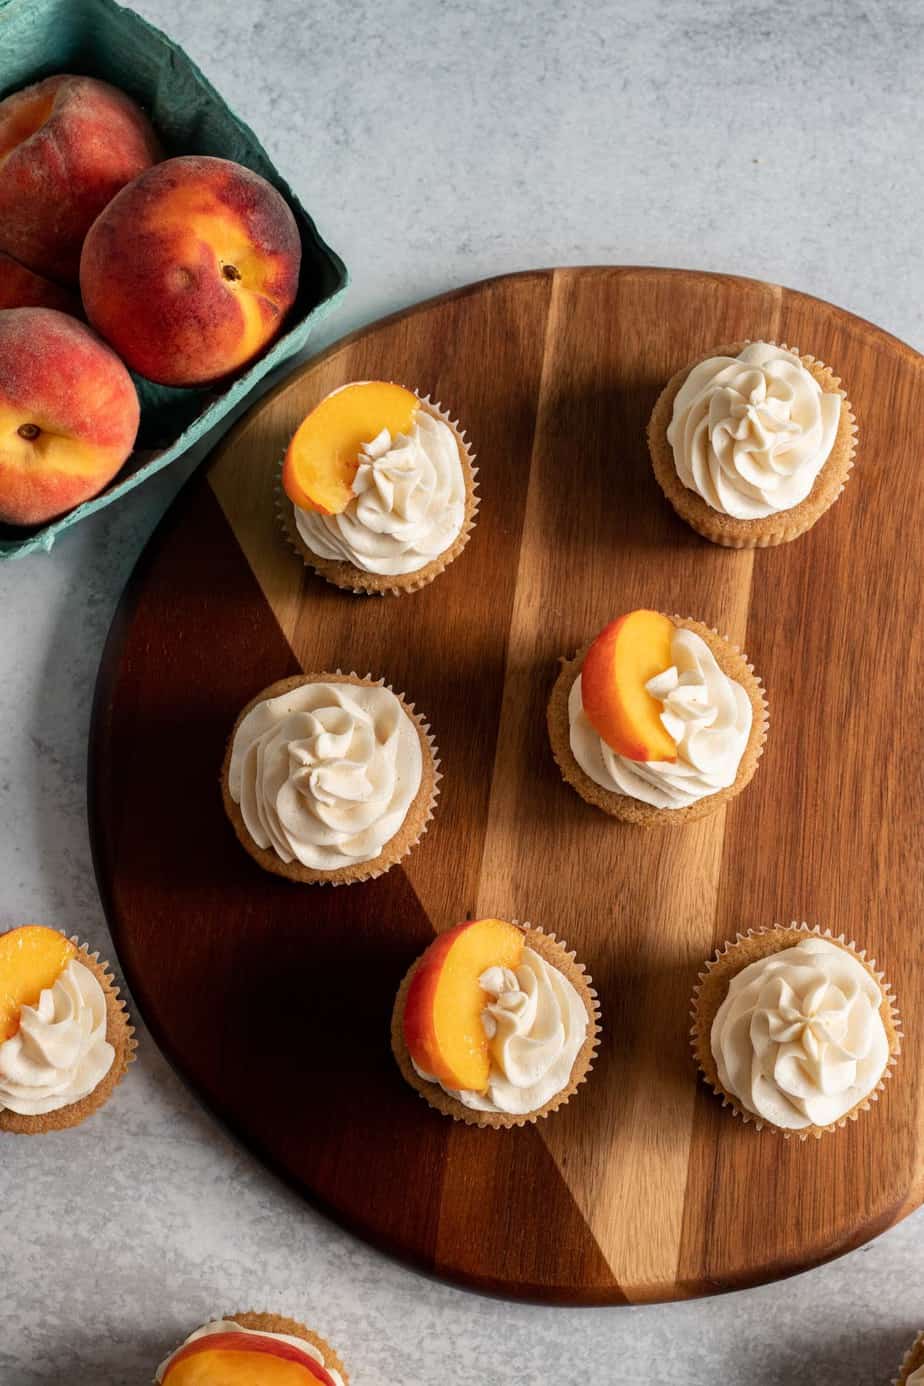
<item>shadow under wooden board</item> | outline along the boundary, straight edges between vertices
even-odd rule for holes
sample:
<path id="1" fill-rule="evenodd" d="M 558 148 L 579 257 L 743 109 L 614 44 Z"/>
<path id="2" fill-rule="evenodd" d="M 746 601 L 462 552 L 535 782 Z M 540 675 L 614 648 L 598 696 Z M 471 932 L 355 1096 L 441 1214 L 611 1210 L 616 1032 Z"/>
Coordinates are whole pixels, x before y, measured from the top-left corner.
<path id="1" fill-rule="evenodd" d="M 302 369 L 254 408 L 175 502 L 138 566 L 113 627 L 99 679 L 91 748 L 91 820 L 98 875 L 120 961 L 152 1035 L 214 1113 L 298 1190 L 364 1238 L 424 1270 L 474 1289 L 549 1302 L 595 1304 L 694 1296 L 787 1275 L 854 1247 L 892 1224 L 924 1198 L 924 983 L 918 734 L 921 720 L 922 359 L 887 334 L 827 304 L 765 283 L 699 273 L 598 267 L 522 274 L 478 284 L 369 327 Z M 412 856 L 379 880 L 339 889 L 293 885 L 261 871 L 238 845 L 221 807 L 217 772 L 237 712 L 262 687 L 291 674 L 340 668 L 383 676 L 431 719 L 445 774 L 436 819 Z M 767 749 L 753 784 L 724 811 L 690 827 L 647 832 L 618 825 L 585 804 L 560 779 L 547 744 L 543 711 L 557 665 L 616 614 L 641 605 L 701 618 L 744 646 L 767 686 L 772 718 Z M 796 918 L 841 931 L 872 952 L 893 982 L 906 1024 L 905 1053 L 881 1101 L 858 1122 L 817 1142 L 786 1141 L 738 1123 L 696 1080 L 688 1049 L 688 1002 L 701 962 L 738 930 Z M 389 1015 L 399 979 L 437 930 L 485 914 L 531 920 L 569 940 L 592 972 L 601 1000 L 605 1035 L 594 1073 L 567 1108 L 537 1126 L 501 1133 L 466 1128 L 436 1114 L 402 1082 L 389 1050 Z M 481 517 L 467 550 L 434 584 L 411 596 L 361 599 L 326 586 L 284 544 L 273 513 L 278 461 L 297 423 L 326 392 L 352 379 L 391 377 L 440 399 L 468 428 L 481 464 Z M 808 535 L 777 549 L 735 553 L 703 542 L 672 514 L 647 463 L 644 427 L 661 384 L 696 352 L 747 336 L 791 343 L 840 371 L 860 421 L 859 462 L 842 498 Z"/>

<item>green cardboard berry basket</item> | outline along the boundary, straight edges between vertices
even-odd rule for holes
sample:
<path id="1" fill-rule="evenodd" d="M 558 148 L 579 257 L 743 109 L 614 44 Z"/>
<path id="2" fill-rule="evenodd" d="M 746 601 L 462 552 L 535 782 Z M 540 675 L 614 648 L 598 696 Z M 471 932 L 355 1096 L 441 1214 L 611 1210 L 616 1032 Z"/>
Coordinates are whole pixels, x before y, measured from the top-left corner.
<path id="1" fill-rule="evenodd" d="M 49 549 L 64 530 L 112 503 L 181 456 L 248 394 L 260 379 L 304 347 L 313 328 L 332 308 L 348 286 L 348 274 L 342 259 L 324 242 L 307 211 L 274 167 L 255 135 L 230 109 L 201 72 L 176 44 L 138 15 L 110 0 L 0 0 L 0 98 L 54 72 L 77 72 L 106 80 L 131 94 L 151 117 L 168 154 L 199 153 L 231 159 L 262 175 L 286 198 L 297 220 L 303 249 L 298 296 L 282 334 L 249 367 L 225 384 L 204 389 L 173 389 L 134 376 L 141 400 L 141 422 L 135 451 L 112 483 L 96 497 L 46 525 L 29 528 L 0 525 L 0 560 Z"/>

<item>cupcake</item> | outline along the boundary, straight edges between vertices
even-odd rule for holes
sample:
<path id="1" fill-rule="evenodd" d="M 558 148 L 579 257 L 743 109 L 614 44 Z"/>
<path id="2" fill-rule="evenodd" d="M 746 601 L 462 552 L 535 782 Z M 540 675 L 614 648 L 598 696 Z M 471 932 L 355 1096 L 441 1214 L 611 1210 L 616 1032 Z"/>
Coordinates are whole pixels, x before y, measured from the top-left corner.
<path id="1" fill-rule="evenodd" d="M 642 826 L 677 825 L 705 817 L 740 792 L 753 777 L 765 738 L 768 712 L 759 680 L 742 653 L 700 622 L 638 609 L 610 623 L 592 643 L 562 665 L 548 704 L 547 719 L 552 751 L 564 778 L 586 801 L 619 820 Z"/>
<path id="2" fill-rule="evenodd" d="M 924 1386 L 924 1331 L 922 1331 L 915 1340 L 902 1365 L 895 1386 Z"/>
<path id="3" fill-rule="evenodd" d="M 432 581 L 464 549 L 474 524 L 477 502 L 473 457 L 457 424 L 438 406 L 400 386 L 386 382 L 366 381 L 345 385 L 323 399 L 302 423 L 290 443 L 281 472 L 280 518 L 289 541 L 306 564 L 335 586 L 358 593 L 412 592 Z"/>
<path id="4" fill-rule="evenodd" d="M 834 373 L 814 358 L 761 340 L 721 347 L 682 369 L 667 383 L 656 404 L 648 426 L 649 447 L 657 482 L 678 514 L 696 531 L 717 544 L 736 548 L 774 546 L 792 539 L 810 528 L 840 495 L 853 463 L 857 430 L 851 407 Z"/>
<path id="5" fill-rule="evenodd" d="M 818 1137 L 854 1118 L 876 1100 L 900 1050 L 899 1019 L 890 988 L 871 962 L 851 944 L 802 923 L 741 934 L 708 962 L 694 994 L 692 1044 L 698 1066 L 711 1087 L 739 1117 L 787 1136 Z"/>
<path id="6" fill-rule="evenodd" d="M 599 1035 L 599 1006 L 589 977 L 566 946 L 540 929 L 496 919 L 467 921 L 438 936 L 411 968 L 398 991 L 392 1019 L 392 1048 L 403 1076 L 437 1111 L 474 1126 L 505 1128 L 534 1122 L 563 1106 L 590 1072 Z"/>
<path id="7" fill-rule="evenodd" d="M 109 968 L 84 946 L 51 928 L 30 924 L 0 935 L 0 1130 L 24 1134 L 41 1134 L 77 1126 L 107 1101 L 135 1055 L 134 1033 Z"/>
<path id="8" fill-rule="evenodd" d="M 404 700 L 381 681 L 338 672 L 305 675 L 282 680 L 259 693 L 242 711 L 231 733 L 222 771 L 222 792 L 225 808 L 241 844 L 263 869 L 297 882 L 343 884 L 379 876 L 409 853 L 426 830 L 434 808 L 440 776 L 429 727 Z"/>
<path id="9" fill-rule="evenodd" d="M 156 1386 L 247 1386 L 258 1381 L 261 1386 L 347 1386 L 349 1378 L 338 1355 L 323 1338 L 297 1321 L 274 1314 L 247 1312 L 209 1322 L 192 1333 L 159 1367 L 155 1376 Z"/>

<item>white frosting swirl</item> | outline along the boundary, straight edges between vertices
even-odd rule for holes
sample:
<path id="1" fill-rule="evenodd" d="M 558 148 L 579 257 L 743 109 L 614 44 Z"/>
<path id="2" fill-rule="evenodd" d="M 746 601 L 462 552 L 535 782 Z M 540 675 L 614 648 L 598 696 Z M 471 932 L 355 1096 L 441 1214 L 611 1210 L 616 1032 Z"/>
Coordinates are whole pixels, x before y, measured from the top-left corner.
<path id="1" fill-rule="evenodd" d="M 676 627 L 671 640 L 672 665 L 647 683 L 647 691 L 662 703 L 661 722 L 677 745 L 677 761 L 637 761 L 618 754 L 601 738 L 584 712 L 579 674 L 569 694 L 570 747 L 579 765 L 596 784 L 610 792 L 628 796 L 663 810 L 682 808 L 733 784 L 750 734 L 753 714 L 750 699 L 742 686 L 722 672 L 707 644 L 694 632 Z"/>
<path id="2" fill-rule="evenodd" d="M 328 871 L 373 860 L 400 829 L 421 784 L 423 756 L 417 727 L 393 692 L 381 685 L 319 682 L 301 685 L 257 704 L 245 715 L 233 739 L 228 788 L 256 845 L 273 850 L 286 864 L 295 860 L 314 870 Z"/>
<path id="3" fill-rule="evenodd" d="M 72 957 L 52 986 L 42 991 L 36 1005 L 22 1007 L 18 1032 L 0 1045 L 0 1108 L 28 1117 L 50 1113 L 75 1104 L 93 1092 L 112 1067 L 116 1052 L 106 1039 L 107 1011 L 105 994 L 95 974 Z"/>
<path id="4" fill-rule="evenodd" d="M 302 540 L 313 553 L 327 560 L 346 561 L 364 571 L 381 575 L 400 575 L 418 571 L 449 548 L 462 531 L 465 517 L 466 487 L 459 449 L 453 429 L 421 407 L 409 434 L 392 438 L 387 428 L 363 447 L 353 487 L 354 494 L 344 511 L 332 516 L 294 507 L 295 524 Z"/>
<path id="5" fill-rule="evenodd" d="M 824 391 L 796 354 L 764 342 L 749 343 L 736 357 L 712 357 L 692 369 L 675 397 L 667 439 L 672 448 L 677 475 L 684 486 L 698 494 L 712 509 L 739 519 L 760 519 L 792 508 L 807 498 L 836 438 L 842 401 L 839 393 Z"/>
<path id="6" fill-rule="evenodd" d="M 813 1125 L 823 1127 L 838 1121 L 876 1089 L 889 1060 L 889 1042 L 880 1011 L 883 995 L 875 979 L 852 953 L 828 940 L 813 936 L 749 965 L 731 980 L 727 995 L 716 1016 L 711 1030 L 711 1046 L 722 1087 L 752 1114 L 782 1129 L 797 1130 Z"/>
<path id="7" fill-rule="evenodd" d="M 489 999 L 482 1013 L 482 1022 L 491 1046 L 490 1080 L 484 1093 L 443 1089 L 468 1107 L 480 1111 L 525 1115 L 537 1111 L 568 1086 L 574 1062 L 587 1037 L 588 1015 L 584 1001 L 569 979 L 528 946 L 516 971 L 498 966 L 490 968 L 478 979 Z M 417 1070 L 425 1080 L 436 1081 L 433 1076 Z"/>
<path id="8" fill-rule="evenodd" d="M 324 1367 L 335 1386 L 344 1386 L 342 1375 L 326 1363 L 322 1352 L 312 1343 L 298 1336 L 247 1329 L 233 1320 L 222 1320 L 211 1321 L 189 1335 L 182 1345 L 167 1357 L 157 1370 L 155 1380 L 158 1385 L 162 1382 L 174 1357 L 191 1343 L 216 1334 L 225 1334 L 236 1333 L 276 1340 L 294 1347 Z"/>

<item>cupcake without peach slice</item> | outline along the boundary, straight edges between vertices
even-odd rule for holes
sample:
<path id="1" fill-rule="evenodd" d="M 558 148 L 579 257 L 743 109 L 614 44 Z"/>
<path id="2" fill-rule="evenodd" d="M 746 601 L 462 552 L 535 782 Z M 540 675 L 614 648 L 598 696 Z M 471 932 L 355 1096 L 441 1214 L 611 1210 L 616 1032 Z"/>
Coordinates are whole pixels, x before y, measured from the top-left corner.
<path id="1" fill-rule="evenodd" d="M 401 984 L 394 1006 L 391 1033 L 393 1051 L 404 1079 L 436 1110 L 473 1126 L 504 1128 L 536 1122 L 567 1102 L 592 1069 L 599 1032 L 599 1004 L 590 978 L 564 943 L 534 927 L 494 918 L 464 922 L 439 935 L 414 964 Z"/>
<path id="2" fill-rule="evenodd" d="M 295 882 L 345 884 L 377 877 L 408 854 L 426 831 L 435 806 L 440 776 L 435 746 L 427 723 L 382 681 L 339 672 L 302 675 L 279 681 L 258 694 L 240 713 L 229 740 L 221 776 L 223 803 L 240 843 L 262 868 Z"/>
<path id="3" fill-rule="evenodd" d="M 405 388 L 389 382 L 365 381 L 344 385 L 324 398 L 305 418 L 290 443 L 282 466 L 279 516 L 288 541 L 306 564 L 335 586 L 358 593 L 379 594 L 415 591 L 433 580 L 464 549 L 475 522 L 478 503 L 473 458 L 463 432 L 441 407 Z"/>
<path id="4" fill-rule="evenodd" d="M 708 1084 L 742 1120 L 787 1136 L 818 1137 L 855 1119 L 877 1099 L 900 1051 L 900 1021 L 891 990 L 876 966 L 851 943 L 803 923 L 752 931 L 723 947 L 700 975 L 693 999 L 691 1041 L 696 1061 Z"/>
<path id="5" fill-rule="evenodd" d="M 759 679 L 742 653 L 702 623 L 641 608 L 612 621 L 592 643 L 562 665 L 548 702 L 547 721 L 552 751 L 564 778 L 586 801 L 621 821 L 641 826 L 678 825 L 707 816 L 743 789 L 753 776 L 765 739 L 768 719 L 766 702 Z"/>
<path id="6" fill-rule="evenodd" d="M 657 482 L 679 516 L 704 537 L 720 545 L 739 548 L 772 546 L 791 540 L 810 528 L 840 495 L 853 464 L 858 430 L 851 406 L 834 372 L 813 357 L 771 342 L 749 341 L 716 348 L 675 374 L 657 400 L 648 427 L 648 443 Z"/>
<path id="7" fill-rule="evenodd" d="M 336 1351 L 320 1336 L 297 1321 L 277 1315 L 250 1311 L 211 1321 L 191 1334 L 159 1367 L 155 1376 L 156 1386 L 251 1386 L 258 1382 L 260 1386 L 348 1386 L 348 1375 Z"/>
<path id="8" fill-rule="evenodd" d="M 924 1386 L 924 1331 L 922 1331 L 915 1340 L 901 1367 L 899 1375 L 895 1382 L 895 1386 Z"/>
<path id="9" fill-rule="evenodd" d="M 29 924 L 0 935 L 0 1130 L 23 1134 L 42 1134 L 79 1125 L 108 1100 L 135 1055 L 134 1032 L 107 965 L 74 940 L 51 928 Z"/>

